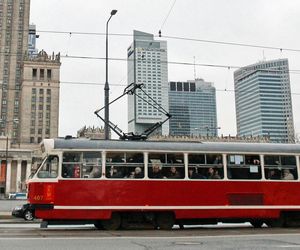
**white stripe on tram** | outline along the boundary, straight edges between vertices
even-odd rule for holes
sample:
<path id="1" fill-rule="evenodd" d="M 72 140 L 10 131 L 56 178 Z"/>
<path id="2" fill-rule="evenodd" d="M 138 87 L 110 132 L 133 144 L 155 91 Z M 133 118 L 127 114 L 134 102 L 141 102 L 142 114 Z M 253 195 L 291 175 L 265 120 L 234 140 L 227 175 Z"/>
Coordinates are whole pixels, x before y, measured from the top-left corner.
<path id="1" fill-rule="evenodd" d="M 78 210 L 82 209 L 89 210 L 140 210 L 168 210 L 172 209 L 177 210 L 208 210 L 212 209 L 215 210 L 219 209 L 226 210 L 247 209 L 300 209 L 300 205 L 294 205 L 296 206 L 290 205 L 273 205 L 275 206 L 270 205 L 262 206 L 264 205 L 259 206 L 259 205 L 249 205 L 236 206 L 232 205 L 224 206 L 149 206 L 145 205 L 147 206 L 54 206 L 54 209 L 64 210 L 68 209 L 73 210 Z"/>

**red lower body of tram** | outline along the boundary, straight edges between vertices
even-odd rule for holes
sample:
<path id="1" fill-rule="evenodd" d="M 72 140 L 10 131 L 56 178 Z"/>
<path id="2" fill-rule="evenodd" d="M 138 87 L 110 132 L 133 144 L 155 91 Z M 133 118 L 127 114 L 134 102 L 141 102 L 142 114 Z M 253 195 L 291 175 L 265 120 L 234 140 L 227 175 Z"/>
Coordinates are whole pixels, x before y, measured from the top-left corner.
<path id="1" fill-rule="evenodd" d="M 35 216 L 46 221 L 69 221 L 74 220 L 83 222 L 90 220 L 105 224 L 107 229 L 116 229 L 121 225 L 124 218 L 135 221 L 143 215 L 150 220 L 156 221 L 161 228 L 171 228 L 173 224 L 195 224 L 232 221 L 239 222 L 249 221 L 256 226 L 261 226 L 264 222 L 272 226 L 281 226 L 295 223 L 300 217 L 300 184 L 296 182 L 270 181 L 266 182 L 262 181 L 194 181 L 174 180 L 170 181 L 160 180 L 81 180 L 59 180 L 55 182 L 29 182 L 29 203 L 35 208 Z M 115 226 L 110 228 L 105 222 L 109 222 Z"/>

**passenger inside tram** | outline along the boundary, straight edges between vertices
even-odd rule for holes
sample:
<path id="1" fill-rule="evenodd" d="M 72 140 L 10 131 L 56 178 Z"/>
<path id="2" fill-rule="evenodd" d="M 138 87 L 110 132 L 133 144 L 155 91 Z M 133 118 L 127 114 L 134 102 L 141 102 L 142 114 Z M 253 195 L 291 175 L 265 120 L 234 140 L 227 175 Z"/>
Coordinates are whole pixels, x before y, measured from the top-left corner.
<path id="1" fill-rule="evenodd" d="M 144 175 L 141 168 L 140 167 L 136 167 L 134 172 L 132 173 L 134 173 L 133 178 L 143 178 L 144 176 Z"/>
<path id="2" fill-rule="evenodd" d="M 160 166 L 161 165 L 155 164 L 154 164 L 152 168 L 152 170 L 149 174 L 149 177 L 155 179 L 162 179 L 167 177 L 164 177 L 161 171 Z"/>
<path id="3" fill-rule="evenodd" d="M 92 170 L 89 175 L 89 178 L 100 178 L 101 176 L 101 171 L 99 166 L 93 166 Z"/>
<path id="4" fill-rule="evenodd" d="M 195 168 L 189 168 L 188 171 L 188 175 L 189 179 L 206 179 L 206 177 L 197 172 Z"/>
<path id="5" fill-rule="evenodd" d="M 177 171 L 176 167 L 172 167 L 171 166 L 170 171 L 168 175 L 168 178 L 171 179 L 181 179 L 182 177 L 179 171 Z"/>
<path id="6" fill-rule="evenodd" d="M 110 170 L 108 172 L 107 170 L 106 177 L 109 178 L 123 178 L 124 176 L 121 170 L 121 169 L 118 168 L 114 166 L 111 166 Z"/>
<path id="7" fill-rule="evenodd" d="M 210 179 L 221 179 L 221 176 L 219 174 L 218 169 L 215 169 L 211 167 L 207 169 L 209 170 L 208 171 L 207 178 Z"/>
<path id="8" fill-rule="evenodd" d="M 282 178 L 280 179 L 285 180 L 294 180 L 295 179 L 293 175 L 290 171 L 289 169 L 284 169 L 282 174 Z"/>
<path id="9" fill-rule="evenodd" d="M 267 179 L 273 180 L 278 179 L 280 179 L 278 174 L 277 174 L 275 169 L 269 169 L 267 177 Z"/>

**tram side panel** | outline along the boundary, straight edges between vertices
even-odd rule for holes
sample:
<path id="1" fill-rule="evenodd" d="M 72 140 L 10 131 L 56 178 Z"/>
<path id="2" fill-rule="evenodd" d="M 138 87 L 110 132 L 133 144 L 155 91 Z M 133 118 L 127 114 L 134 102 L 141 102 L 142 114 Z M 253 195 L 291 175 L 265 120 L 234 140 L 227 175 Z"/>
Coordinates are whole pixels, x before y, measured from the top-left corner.
<path id="1" fill-rule="evenodd" d="M 56 183 L 30 183 L 30 203 L 41 204 L 53 204 L 47 209 L 36 209 L 36 217 L 44 219 L 108 219 L 113 211 L 123 212 L 128 211 L 173 211 L 177 219 L 190 219 L 197 218 L 201 219 L 216 218 L 278 218 L 282 210 L 294 210 L 299 211 L 300 203 L 300 191 L 298 182 L 239 181 L 217 181 L 199 180 L 195 181 L 177 180 L 84 180 L 60 180 Z"/>

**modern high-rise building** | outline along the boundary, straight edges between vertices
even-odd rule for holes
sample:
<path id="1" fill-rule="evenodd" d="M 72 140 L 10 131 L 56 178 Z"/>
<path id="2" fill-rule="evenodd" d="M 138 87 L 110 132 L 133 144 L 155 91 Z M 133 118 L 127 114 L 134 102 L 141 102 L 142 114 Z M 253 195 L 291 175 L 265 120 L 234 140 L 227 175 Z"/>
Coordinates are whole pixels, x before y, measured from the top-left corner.
<path id="1" fill-rule="evenodd" d="M 277 60 L 265 61 L 244 67 L 234 72 L 235 95 L 237 126 L 237 134 L 243 136 L 268 136 L 271 141 L 285 143 L 290 142 L 294 142 L 294 129 L 291 94 L 288 59 L 279 59 Z"/>
<path id="2" fill-rule="evenodd" d="M 140 84 L 144 84 L 143 89 L 146 93 L 166 110 L 168 111 L 168 82 L 167 47 L 167 41 L 162 41 L 154 40 L 154 36 L 151 34 L 138 31 L 134 31 L 134 41 L 128 49 L 128 85 L 132 83 Z M 160 112 L 148 103 L 153 103 L 151 99 L 146 96 L 139 88 L 136 93 L 143 98 L 139 98 L 134 95 L 129 95 L 128 100 L 128 132 L 132 132 L 140 134 L 152 125 L 165 119 L 165 115 Z M 169 125 L 167 121 L 162 127 L 160 131 L 155 131 L 163 135 L 169 135 Z"/>
<path id="3" fill-rule="evenodd" d="M 212 83 L 206 82 L 202 79 L 198 79 L 185 82 L 169 82 L 169 111 L 172 116 L 169 123 L 170 125 L 170 135 L 184 135 L 188 136 L 192 135 L 211 136 L 217 136 L 217 129 L 216 96 L 216 90 Z"/>
<path id="4" fill-rule="evenodd" d="M 20 123 L 12 121 L 18 121 L 20 118 L 20 94 L 22 79 L 22 61 L 26 51 L 28 50 L 28 36 L 29 22 L 30 0 L 19 0 L 17 1 L 10 0 L 0 1 L 0 53 L 0 122 L 0 134 L 9 134 L 12 139 L 12 143 L 19 143 L 19 129 Z"/>

